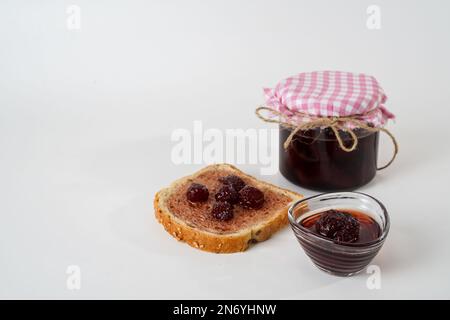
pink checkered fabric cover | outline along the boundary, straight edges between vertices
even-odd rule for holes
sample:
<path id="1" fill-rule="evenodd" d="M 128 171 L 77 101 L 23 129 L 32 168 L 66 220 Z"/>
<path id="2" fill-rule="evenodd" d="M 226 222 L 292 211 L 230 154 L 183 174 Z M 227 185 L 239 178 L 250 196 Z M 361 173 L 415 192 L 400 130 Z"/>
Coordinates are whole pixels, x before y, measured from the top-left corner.
<path id="1" fill-rule="evenodd" d="M 395 116 L 384 107 L 387 97 L 375 78 L 368 75 L 337 71 L 317 71 L 297 74 L 278 83 L 274 89 L 264 88 L 264 92 L 266 100 L 266 106 L 274 109 L 289 117 L 293 121 L 300 123 L 310 121 L 309 117 L 298 116 L 295 111 L 313 116 L 330 117 L 356 116 L 360 120 L 370 123 L 376 127 L 381 127 L 385 125 L 388 119 L 392 119 Z"/>

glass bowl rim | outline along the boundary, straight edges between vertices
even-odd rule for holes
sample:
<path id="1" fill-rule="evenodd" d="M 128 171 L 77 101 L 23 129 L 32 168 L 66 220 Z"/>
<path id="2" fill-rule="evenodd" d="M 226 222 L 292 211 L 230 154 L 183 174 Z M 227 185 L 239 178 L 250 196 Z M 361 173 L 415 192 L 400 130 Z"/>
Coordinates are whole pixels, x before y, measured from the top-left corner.
<path id="1" fill-rule="evenodd" d="M 338 246 L 344 248 L 366 248 L 382 243 L 386 238 L 389 232 L 390 226 L 390 219 L 387 210 L 383 204 L 377 199 L 365 193 L 353 191 L 354 192 L 328 192 L 322 193 L 301 199 L 297 201 L 290 206 L 288 210 L 288 218 L 291 224 L 296 226 L 301 232 L 313 238 L 324 242 L 330 244 Z M 338 243 L 334 241 L 323 236 L 319 235 L 308 229 L 304 227 L 296 221 L 293 215 L 293 210 L 299 205 L 310 200 L 324 196 L 334 196 L 344 195 L 347 194 L 352 194 L 352 195 L 368 197 L 378 205 L 379 205 L 383 213 L 385 220 L 385 225 L 380 236 L 376 239 L 369 242 L 361 243 Z"/>

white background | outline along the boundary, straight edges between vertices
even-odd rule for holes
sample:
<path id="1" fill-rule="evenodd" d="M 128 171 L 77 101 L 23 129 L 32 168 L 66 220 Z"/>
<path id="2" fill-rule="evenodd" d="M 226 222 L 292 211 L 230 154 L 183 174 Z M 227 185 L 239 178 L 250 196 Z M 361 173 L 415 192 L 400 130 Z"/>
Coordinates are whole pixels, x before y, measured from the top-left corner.
<path id="1" fill-rule="evenodd" d="M 0 298 L 284 298 L 450 298 L 450 214 L 449 205 L 450 161 L 449 138 L 450 72 L 449 55 L 450 6 L 448 1 L 180 1 L 13 1 L 1 0 L 0 12 Z M 360 190 L 379 198 L 389 210 L 392 221 L 391 232 L 385 245 L 374 261 L 381 269 L 381 290 L 368 290 L 366 272 L 351 278 L 332 277 L 316 269 L 302 251 L 289 228 L 242 254 L 218 255 L 198 251 L 171 238 L 154 219 L 152 202 L 155 192 L 177 178 L 191 173 L 202 166 L 174 165 L 171 161 L 171 132 L 177 128 L 192 129 L 193 120 L 202 120 L 205 128 L 263 128 L 268 127 L 253 115 L 255 106 L 263 102 L 261 89 L 297 72 L 325 69 L 355 71 L 375 75 L 389 96 L 387 107 L 397 115 L 397 122 L 388 126 L 399 140 L 401 151 L 395 163 Z M 66 289 L 66 267 L 77 264 L 81 269 L 81 291 Z M 66 9 L 71 3 L 81 7 L 81 30 L 68 30 Z M 368 30 L 366 9 L 372 3 L 381 7 L 381 30 Z M 277 175 L 263 178 L 310 196 L 315 192 L 299 189 Z M 383 139 L 380 160 L 388 159 L 391 146 Z M 259 176 L 258 166 L 243 166 L 249 173 Z"/>

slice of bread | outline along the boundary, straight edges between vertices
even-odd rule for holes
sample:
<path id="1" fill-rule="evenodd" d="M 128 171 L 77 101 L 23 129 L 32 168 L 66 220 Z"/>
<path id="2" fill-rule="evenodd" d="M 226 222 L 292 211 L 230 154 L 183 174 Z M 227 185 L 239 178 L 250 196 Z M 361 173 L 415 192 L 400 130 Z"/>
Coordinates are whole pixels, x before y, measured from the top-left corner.
<path id="1" fill-rule="evenodd" d="M 196 248 L 214 253 L 229 253 L 245 251 L 251 243 L 264 241 L 288 223 L 287 212 L 289 206 L 294 202 L 302 198 L 302 195 L 296 193 L 259 180 L 244 173 L 232 165 L 226 164 L 218 164 L 208 166 L 192 175 L 176 180 L 170 187 L 160 190 L 156 195 L 154 201 L 155 215 L 158 221 L 163 225 L 167 232 L 178 240 L 183 241 Z M 261 209 L 245 209 L 236 204 L 234 211 L 234 217 L 229 221 L 222 221 L 212 218 L 211 209 L 216 191 L 220 188 L 221 184 L 218 179 L 228 175 L 237 175 L 248 185 L 258 188 L 264 193 L 265 201 Z M 209 188 L 209 198 L 207 202 L 195 205 L 190 204 L 186 198 L 186 191 L 192 182 L 201 183 Z"/>

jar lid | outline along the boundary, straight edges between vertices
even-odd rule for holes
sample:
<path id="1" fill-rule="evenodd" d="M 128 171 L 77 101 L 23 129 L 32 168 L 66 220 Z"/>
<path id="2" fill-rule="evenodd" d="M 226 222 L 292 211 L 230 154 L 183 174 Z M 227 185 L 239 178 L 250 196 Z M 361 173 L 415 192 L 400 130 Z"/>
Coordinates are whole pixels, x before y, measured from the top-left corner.
<path id="1" fill-rule="evenodd" d="M 316 71 L 302 73 L 288 78 L 278 83 L 274 89 L 264 88 L 266 106 L 283 114 L 298 123 L 310 122 L 310 116 L 319 117 L 354 117 L 374 127 L 383 127 L 389 119 L 393 119 L 394 115 L 384 107 L 387 97 L 376 79 L 372 76 L 360 73 L 354 73 L 338 71 Z"/>

